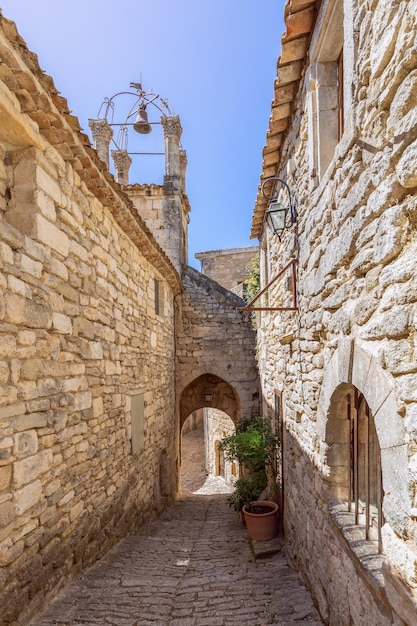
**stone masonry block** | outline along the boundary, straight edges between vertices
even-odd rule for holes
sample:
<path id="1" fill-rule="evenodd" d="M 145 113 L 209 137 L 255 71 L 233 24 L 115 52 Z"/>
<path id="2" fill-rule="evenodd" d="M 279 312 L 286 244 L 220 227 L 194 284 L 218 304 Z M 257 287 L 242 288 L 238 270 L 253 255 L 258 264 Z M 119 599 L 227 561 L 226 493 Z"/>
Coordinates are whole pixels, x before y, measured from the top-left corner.
<path id="1" fill-rule="evenodd" d="M 27 485 L 22 488 L 15 491 L 14 494 L 14 498 L 16 509 L 17 515 L 21 515 L 26 511 L 31 508 L 37 505 L 41 501 L 42 497 L 42 484 L 40 480 L 36 480 L 36 481 Z"/>
<path id="2" fill-rule="evenodd" d="M 401 157 L 396 167 L 396 172 L 399 181 L 404 188 L 412 188 L 417 186 L 417 141 L 416 141 L 406 148 Z"/>
<path id="3" fill-rule="evenodd" d="M 380 3 L 374 16 L 374 23 L 373 44 L 371 50 L 370 58 L 372 77 L 374 79 L 380 76 L 386 66 L 393 55 L 395 46 L 402 22 L 402 19 L 405 8 L 405 4 Z"/>
<path id="4" fill-rule="evenodd" d="M 18 403 L 9 408 L 14 408 L 13 416 L 15 416 L 12 423 L 14 429 L 18 432 L 24 431 L 33 428 L 40 428 L 45 426 L 47 422 L 45 413 L 39 413 L 25 414 L 26 408 L 24 403 Z M 1 412 L 0 414 L 0 420 L 1 418 Z"/>
<path id="5" fill-rule="evenodd" d="M 5 491 L 9 491 L 11 484 L 12 470 L 11 465 L 8 465 L 4 466 L 0 466 L 0 493 Z"/>
<path id="6" fill-rule="evenodd" d="M 15 505 L 12 501 L 8 500 L 0 504 L 0 528 L 3 528 L 7 526 L 12 522 L 16 515 Z"/>
<path id="7" fill-rule="evenodd" d="M 72 334 L 72 321 L 70 317 L 61 313 L 56 312 L 52 314 L 52 326 L 53 330 L 62 334 Z"/>
<path id="8" fill-rule="evenodd" d="M 86 391 L 74 394 L 74 410 L 79 411 L 87 409 L 92 406 L 92 396 L 91 391 Z"/>
<path id="9" fill-rule="evenodd" d="M 69 240 L 67 235 L 60 229 L 51 222 L 43 217 L 44 216 L 38 214 L 35 218 L 34 231 L 27 234 L 32 236 L 40 242 L 57 252 L 65 258 L 68 256 L 69 250 Z"/>
<path id="10" fill-rule="evenodd" d="M 14 449 L 17 458 L 22 458 L 30 456 L 34 454 L 38 451 L 38 438 L 36 430 L 32 430 L 19 433 L 15 436 Z"/>
<path id="11" fill-rule="evenodd" d="M 46 472 L 51 467 L 52 461 L 52 450 L 43 450 L 35 454 L 20 461 L 16 461 L 13 467 L 13 483 L 15 488 L 17 489 L 31 482 Z"/>

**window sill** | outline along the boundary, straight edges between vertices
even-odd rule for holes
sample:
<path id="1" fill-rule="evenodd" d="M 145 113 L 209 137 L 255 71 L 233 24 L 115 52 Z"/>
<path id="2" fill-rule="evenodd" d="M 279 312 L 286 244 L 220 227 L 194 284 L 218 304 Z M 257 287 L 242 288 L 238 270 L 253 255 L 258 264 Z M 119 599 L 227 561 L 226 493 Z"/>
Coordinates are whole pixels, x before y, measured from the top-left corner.
<path id="1" fill-rule="evenodd" d="M 365 526 L 355 524 L 355 514 L 348 511 L 347 503 L 339 502 L 330 502 L 328 505 L 328 510 L 332 520 L 344 539 L 348 547 L 355 557 L 355 564 L 361 567 L 356 567 L 357 571 L 378 594 L 383 592 L 385 584 L 382 569 L 383 564 L 386 560 L 384 555 L 378 553 L 378 543 L 376 540 L 366 539 Z"/>
<path id="2" fill-rule="evenodd" d="M 331 519 L 338 532 L 342 546 L 353 554 L 352 562 L 358 575 L 364 582 L 366 586 L 379 604 L 379 609 L 387 618 L 389 622 L 393 622 L 393 610 L 406 623 L 414 623 L 415 613 L 417 606 L 417 595 L 404 584 L 383 554 L 378 554 L 378 541 L 366 540 L 364 527 L 360 525 L 355 525 L 355 514 L 348 511 L 347 503 L 333 501 L 328 504 L 328 511 Z"/>

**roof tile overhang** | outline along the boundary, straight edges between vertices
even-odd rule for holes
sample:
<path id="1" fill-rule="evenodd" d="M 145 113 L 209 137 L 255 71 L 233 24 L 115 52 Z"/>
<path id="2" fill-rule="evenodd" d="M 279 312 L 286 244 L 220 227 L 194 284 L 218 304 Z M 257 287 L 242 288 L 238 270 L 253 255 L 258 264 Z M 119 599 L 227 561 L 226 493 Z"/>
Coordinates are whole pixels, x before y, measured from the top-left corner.
<path id="1" fill-rule="evenodd" d="M 272 176 L 276 176 L 281 158 L 281 150 L 294 110 L 293 105 L 300 79 L 303 73 L 308 52 L 310 39 L 321 0 L 287 0 L 284 10 L 284 15 L 286 30 L 281 39 L 281 53 L 277 61 L 277 76 L 274 82 L 274 98 L 271 104 L 271 115 L 269 121 L 269 128 L 266 135 L 266 143 L 262 153 L 263 157 L 262 170 L 252 221 L 251 238 L 259 238 L 262 232 L 264 217 L 267 206 L 267 200 L 262 196 L 261 189 L 263 181 Z"/>

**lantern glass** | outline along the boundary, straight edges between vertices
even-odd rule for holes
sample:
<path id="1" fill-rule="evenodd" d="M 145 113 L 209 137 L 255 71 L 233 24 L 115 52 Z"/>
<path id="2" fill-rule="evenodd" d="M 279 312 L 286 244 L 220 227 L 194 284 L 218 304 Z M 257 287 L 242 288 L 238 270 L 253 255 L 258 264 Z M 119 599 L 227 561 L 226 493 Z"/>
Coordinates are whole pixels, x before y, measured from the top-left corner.
<path id="1" fill-rule="evenodd" d="M 267 211 L 267 215 L 266 219 L 269 226 L 273 231 L 275 233 L 279 236 L 281 235 L 286 226 L 286 216 L 288 211 L 288 207 L 279 202 L 271 202 L 269 206 Z"/>

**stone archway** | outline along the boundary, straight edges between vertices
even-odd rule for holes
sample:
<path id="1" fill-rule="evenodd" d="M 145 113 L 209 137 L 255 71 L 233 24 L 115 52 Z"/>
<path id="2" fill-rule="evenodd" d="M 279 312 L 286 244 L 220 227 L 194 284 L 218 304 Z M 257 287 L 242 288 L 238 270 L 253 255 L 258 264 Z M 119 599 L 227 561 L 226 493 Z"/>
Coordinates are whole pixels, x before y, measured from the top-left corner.
<path id="1" fill-rule="evenodd" d="M 207 373 L 199 376 L 185 387 L 181 395 L 180 402 L 180 429 L 190 414 L 197 410 L 205 407 L 219 409 L 228 415 L 236 425 L 241 416 L 241 406 L 238 394 L 234 387 L 218 376 Z"/>
<path id="2" fill-rule="evenodd" d="M 180 466 L 180 480 L 181 492 L 189 489 L 190 484 L 195 484 L 202 478 L 201 469 L 205 467 L 204 491 L 209 494 L 210 486 L 220 490 L 216 493 L 227 493 L 230 489 L 230 477 L 234 474 L 231 461 L 226 462 L 219 448 L 220 440 L 235 431 L 235 427 L 241 415 L 241 407 L 237 391 L 228 383 L 220 377 L 213 374 L 203 374 L 196 377 L 184 390 L 179 401 L 180 411 L 180 448 L 179 452 Z M 194 415 L 202 415 L 202 425 L 193 433 L 188 432 L 190 417 Z M 197 442 L 200 436 L 200 444 Z"/>
<path id="3" fill-rule="evenodd" d="M 259 379 L 256 358 L 256 335 L 249 317 L 237 309 L 244 304 L 243 300 L 208 277 L 189 267 L 184 269 L 182 277 L 184 290 L 176 300 L 176 368 L 175 372 L 176 388 L 176 407 L 178 443 L 177 453 L 178 464 L 181 459 L 181 435 L 184 422 L 190 414 L 206 407 L 219 410 L 231 419 L 233 424 L 237 424 L 241 418 L 259 415 Z M 178 485 L 180 490 L 180 475 Z"/>
<path id="4" fill-rule="evenodd" d="M 185 404 L 190 413 L 195 407 L 212 406 L 225 411 L 235 423 L 242 416 L 248 417 L 259 414 L 259 379 L 256 358 L 256 335 L 249 318 L 236 309 L 245 303 L 238 297 L 214 281 L 191 268 L 187 268 L 183 276 L 184 290 L 177 300 L 178 312 L 176 319 L 176 352 L 177 356 L 176 377 L 176 386 L 177 398 L 181 403 L 181 427 L 184 420 L 183 409 Z M 200 398 L 192 397 L 198 390 L 199 378 L 202 386 L 199 392 L 204 391 L 203 385 L 207 384 L 211 375 L 228 382 L 224 389 L 229 398 L 221 402 L 217 392 L 211 405 L 205 405 Z"/>

